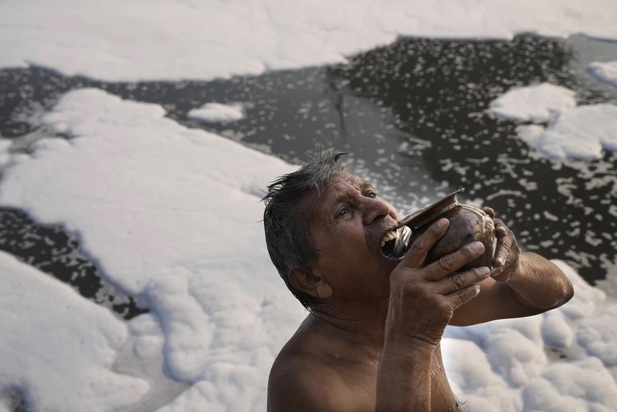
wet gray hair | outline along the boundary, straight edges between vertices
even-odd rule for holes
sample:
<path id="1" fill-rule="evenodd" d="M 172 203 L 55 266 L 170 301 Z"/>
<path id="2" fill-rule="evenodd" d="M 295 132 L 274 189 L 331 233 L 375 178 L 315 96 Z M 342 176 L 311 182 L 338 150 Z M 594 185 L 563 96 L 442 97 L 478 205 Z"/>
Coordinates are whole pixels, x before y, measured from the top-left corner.
<path id="1" fill-rule="evenodd" d="M 263 220 L 267 247 L 271 260 L 289 289 L 305 308 L 310 310 L 312 305 L 317 302 L 316 298 L 297 290 L 291 285 L 288 275 L 291 270 L 300 268 L 310 270 L 309 260 L 319 260 L 319 253 L 312 243 L 310 238 L 311 218 L 310 208 L 301 207 L 302 202 L 310 191 L 317 190 L 334 175 L 341 172 L 350 172 L 349 168 L 338 162 L 347 153 L 330 150 L 323 150 L 312 155 L 309 161 L 296 171 L 279 177 L 268 186 L 267 193 L 262 200 L 266 203 Z"/>

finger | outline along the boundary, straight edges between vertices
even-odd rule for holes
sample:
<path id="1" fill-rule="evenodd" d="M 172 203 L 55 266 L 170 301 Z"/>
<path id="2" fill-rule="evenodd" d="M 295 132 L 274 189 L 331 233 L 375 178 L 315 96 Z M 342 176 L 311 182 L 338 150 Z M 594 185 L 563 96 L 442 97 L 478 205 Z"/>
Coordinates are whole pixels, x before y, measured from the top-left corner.
<path id="1" fill-rule="evenodd" d="M 458 272 L 446 277 L 440 281 L 440 289 L 442 294 L 447 295 L 482 281 L 488 277 L 491 273 L 488 267 L 484 266 L 484 267 L 475 268 L 464 272 Z"/>
<path id="2" fill-rule="evenodd" d="M 493 209 L 490 207 L 483 207 L 482 210 L 491 218 L 495 218 L 495 214 L 496 216 L 494 209 Z"/>
<path id="3" fill-rule="evenodd" d="M 496 218 L 495 220 L 494 218 L 495 232 L 497 238 L 501 238 L 506 236 L 508 232 L 508 228 L 502 220 L 498 218 Z"/>
<path id="4" fill-rule="evenodd" d="M 426 267 L 426 279 L 435 281 L 440 280 L 454 272 L 466 264 L 471 262 L 480 256 L 481 256 L 485 249 L 483 243 L 476 241 L 462 247 L 456 251 L 440 258 Z"/>
<path id="5" fill-rule="evenodd" d="M 481 289 L 479 284 L 474 284 L 469 286 L 452 293 L 446 296 L 450 304 L 454 310 L 460 306 L 468 302 L 479 294 Z"/>
<path id="6" fill-rule="evenodd" d="M 411 268 L 421 268 L 429 251 L 434 245 L 446 232 L 449 225 L 449 220 L 445 218 L 441 218 L 435 222 L 413 242 L 409 249 L 405 254 L 400 264 L 401 265 Z"/>
<path id="7" fill-rule="evenodd" d="M 507 236 L 498 239 L 496 248 L 496 252 L 494 257 L 493 264 L 495 268 L 503 268 L 508 261 L 510 253 L 512 249 L 512 238 Z"/>
<path id="8" fill-rule="evenodd" d="M 495 265 L 491 272 L 490 276 L 494 278 L 495 277 L 499 275 L 503 272 L 504 268 L 502 267 L 495 267 Z"/>

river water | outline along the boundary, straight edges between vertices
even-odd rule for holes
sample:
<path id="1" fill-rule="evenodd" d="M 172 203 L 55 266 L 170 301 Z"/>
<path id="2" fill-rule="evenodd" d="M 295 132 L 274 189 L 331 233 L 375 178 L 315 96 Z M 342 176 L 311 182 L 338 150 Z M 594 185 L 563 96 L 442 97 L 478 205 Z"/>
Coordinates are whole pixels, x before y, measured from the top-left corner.
<path id="1" fill-rule="evenodd" d="M 560 39 L 521 35 L 509 41 L 440 40 L 404 37 L 392 44 L 349 57 L 349 63 L 206 81 L 111 83 L 80 77 L 67 77 L 43 67 L 0 70 L 0 134 L 17 142 L 12 150 L 28 150 L 28 143 L 42 136 L 38 120 L 68 90 L 94 86 L 130 100 L 155 103 L 165 108 L 169 117 L 189 127 L 206 129 L 294 163 L 306 160 L 307 152 L 321 146 L 349 152 L 349 159 L 355 171 L 370 178 L 403 215 L 459 187 L 466 187 L 461 200 L 487 204 L 514 230 L 523 249 L 568 262 L 592 285 L 617 266 L 617 156 L 610 152 L 595 161 L 553 160 L 544 158 L 516 137 L 514 122 L 497 119 L 486 111 L 491 101 L 512 88 L 546 82 L 575 90 L 578 104 L 617 103 L 617 88 L 598 81 L 585 70 L 589 62 L 617 60 L 617 43 L 578 36 Z M 95 264 L 81 251 L 76 237 L 59 227 L 38 224 L 23 211 L 0 208 L 0 248 L 73 285 L 82 294 L 128 318 L 142 312 L 133 299 L 124 295 L 100 278 Z M 246 116 L 241 120 L 226 124 L 189 119 L 187 112 L 209 102 L 243 104 Z"/>

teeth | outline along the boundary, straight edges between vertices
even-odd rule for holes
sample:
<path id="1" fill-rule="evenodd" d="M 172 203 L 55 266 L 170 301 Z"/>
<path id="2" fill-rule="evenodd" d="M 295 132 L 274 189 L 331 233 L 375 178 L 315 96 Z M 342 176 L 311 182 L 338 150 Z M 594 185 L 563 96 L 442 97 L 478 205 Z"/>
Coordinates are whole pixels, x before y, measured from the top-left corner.
<path id="1" fill-rule="evenodd" d="M 389 241 L 397 238 L 398 236 L 398 235 L 397 231 L 391 230 L 384 235 L 381 241 L 381 247 L 383 247 L 387 241 Z"/>

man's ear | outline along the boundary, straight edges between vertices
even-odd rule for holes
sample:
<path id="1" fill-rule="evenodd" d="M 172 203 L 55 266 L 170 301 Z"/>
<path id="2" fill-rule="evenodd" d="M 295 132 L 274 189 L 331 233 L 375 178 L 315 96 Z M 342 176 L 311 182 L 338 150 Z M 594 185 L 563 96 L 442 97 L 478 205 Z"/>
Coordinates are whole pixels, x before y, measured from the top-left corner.
<path id="1" fill-rule="evenodd" d="M 333 291 L 331 287 L 318 271 L 313 271 L 303 268 L 294 268 L 296 269 L 291 269 L 288 275 L 289 280 L 294 289 L 314 297 L 321 299 L 325 299 L 331 296 Z"/>

